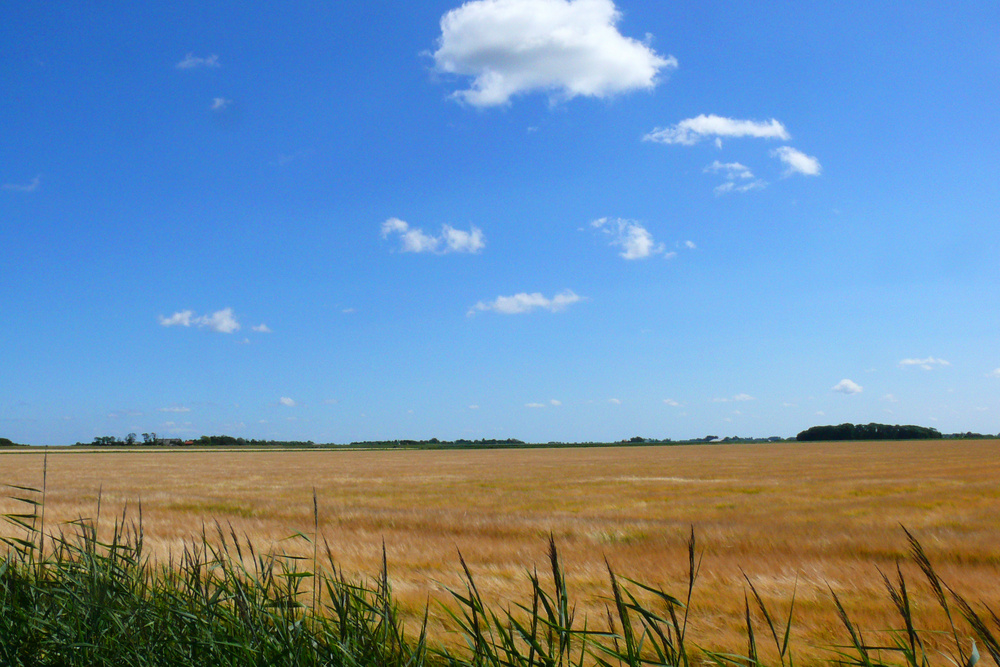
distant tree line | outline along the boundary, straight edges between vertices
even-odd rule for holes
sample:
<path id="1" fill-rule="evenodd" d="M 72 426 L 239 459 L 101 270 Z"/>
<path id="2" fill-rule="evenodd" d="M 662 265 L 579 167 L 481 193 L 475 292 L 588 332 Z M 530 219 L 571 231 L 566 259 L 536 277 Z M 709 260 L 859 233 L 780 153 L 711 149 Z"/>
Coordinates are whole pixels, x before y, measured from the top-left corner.
<path id="1" fill-rule="evenodd" d="M 124 438 L 119 439 L 115 436 L 96 436 L 91 443 L 76 442 L 76 446 L 132 446 L 136 445 L 153 446 L 188 446 L 211 447 L 239 447 L 243 446 L 260 447 L 308 447 L 315 446 L 314 441 L 287 441 L 263 440 L 239 438 L 225 435 L 202 436 L 195 440 L 184 440 L 177 438 L 161 438 L 154 432 L 141 434 L 141 442 L 136 433 L 130 433 Z"/>
<path id="2" fill-rule="evenodd" d="M 267 440 L 247 439 L 239 437 L 234 437 L 226 435 L 221 435 L 217 436 L 202 436 L 198 439 L 190 442 L 195 446 L 211 446 L 234 447 L 248 446 L 257 447 L 311 447 L 316 445 L 313 441 L 285 441 Z"/>
<path id="3" fill-rule="evenodd" d="M 26 446 L 14 442 L 7 438 L 0 438 L 0 447 L 21 447 Z"/>
<path id="4" fill-rule="evenodd" d="M 115 436 L 95 436 L 91 443 L 76 442 L 76 446 L 114 446 L 119 445 L 130 446 L 140 444 L 138 437 L 136 433 L 129 433 L 124 438 L 120 439 Z M 141 444 L 148 445 L 152 445 L 163 444 L 163 441 L 159 438 L 155 432 L 150 433 L 142 433 L 142 439 Z"/>
<path id="5" fill-rule="evenodd" d="M 941 433 L 933 428 L 910 425 L 891 425 L 872 423 L 866 425 L 845 423 L 838 425 L 815 426 L 800 432 L 795 439 L 802 442 L 811 441 L 841 441 L 864 440 L 896 440 L 939 439 L 943 437 Z"/>
<path id="6" fill-rule="evenodd" d="M 411 440 L 407 439 L 401 440 L 368 441 L 350 442 L 349 447 L 386 449 L 397 448 L 423 448 L 430 449 L 454 447 L 459 448 L 492 447 L 497 446 L 523 446 L 528 443 L 514 438 L 502 439 L 481 439 L 477 440 L 459 439 L 452 441 L 443 441 L 436 438 L 425 440 Z"/>

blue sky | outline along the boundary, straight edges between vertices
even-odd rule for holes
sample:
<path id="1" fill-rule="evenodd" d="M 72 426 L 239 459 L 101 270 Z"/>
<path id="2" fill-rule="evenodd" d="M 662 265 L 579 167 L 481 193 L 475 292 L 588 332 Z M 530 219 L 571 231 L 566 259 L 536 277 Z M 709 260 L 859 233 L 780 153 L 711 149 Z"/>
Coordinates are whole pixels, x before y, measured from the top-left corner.
<path id="1" fill-rule="evenodd" d="M 996 3 L 752 3 L 579 0 L 489 0 L 411 3 L 382 0 L 368 3 L 4 3 L 0 18 L 0 436 L 43 446 L 149 431 L 176 438 L 211 434 L 334 442 L 389 438 L 517 438 L 529 441 L 792 435 L 816 423 L 913 423 L 954 431 L 1000 432 L 1000 160 L 1000 9 Z"/>

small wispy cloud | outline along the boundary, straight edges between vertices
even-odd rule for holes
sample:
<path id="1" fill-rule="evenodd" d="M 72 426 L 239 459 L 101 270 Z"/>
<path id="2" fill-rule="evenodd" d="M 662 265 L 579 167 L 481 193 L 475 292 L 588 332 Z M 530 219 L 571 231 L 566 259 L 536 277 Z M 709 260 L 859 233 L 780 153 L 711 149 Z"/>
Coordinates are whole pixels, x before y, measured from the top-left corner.
<path id="1" fill-rule="evenodd" d="M 898 362 L 898 366 L 903 369 L 914 366 L 922 368 L 924 370 L 932 370 L 935 368 L 939 368 L 951 366 L 951 363 L 943 359 L 931 357 L 922 359 L 916 358 L 910 358 L 904 359 Z"/>
<path id="2" fill-rule="evenodd" d="M 798 150 L 788 146 L 784 146 L 771 151 L 771 155 L 780 159 L 787 167 L 785 175 L 800 174 L 811 176 L 819 176 L 822 170 L 821 166 L 817 158 L 808 155 Z"/>
<path id="3" fill-rule="evenodd" d="M 529 403 L 525 404 L 525 407 L 533 409 L 545 408 L 547 406 L 543 403 L 532 402 L 534 403 Z"/>
<path id="4" fill-rule="evenodd" d="M 663 399 L 663 403 L 669 406 L 675 407 L 679 407 L 680 403 L 677 401 L 673 399 L 667 398 L 668 399 Z"/>
<path id="5" fill-rule="evenodd" d="M 8 191 L 28 193 L 37 191 L 40 188 L 41 182 L 40 176 L 37 176 L 28 183 L 7 183 L 2 186 L 2 189 Z"/>
<path id="6" fill-rule="evenodd" d="M 260 333 L 272 333 L 272 331 L 264 322 L 259 325 L 253 326 L 251 327 L 252 331 Z"/>
<path id="7" fill-rule="evenodd" d="M 665 252 L 665 246 L 661 243 L 656 243 L 651 234 L 642 224 L 634 220 L 618 219 L 610 219 L 605 217 L 592 221 L 590 226 L 612 236 L 611 245 L 621 247 L 622 251 L 618 255 L 629 260 L 642 259 Z"/>
<path id="8" fill-rule="evenodd" d="M 437 254 L 458 253 L 479 253 L 485 246 L 485 240 L 481 230 L 472 225 L 468 232 L 454 228 L 448 225 L 443 225 L 441 234 L 436 236 L 429 235 L 419 228 L 412 227 L 406 222 L 398 218 L 390 218 L 381 225 L 381 235 L 383 239 L 395 236 L 401 240 L 401 252 L 423 253 L 428 252 Z"/>
<path id="9" fill-rule="evenodd" d="M 232 101 L 233 100 L 221 97 L 212 98 L 213 100 L 209 108 L 213 111 L 219 112 L 224 110 L 232 104 Z"/>
<path id="10" fill-rule="evenodd" d="M 738 162 L 724 163 L 716 159 L 713 163 L 705 167 L 703 171 L 707 173 L 721 174 L 729 180 L 741 179 L 745 180 L 754 178 L 752 171 L 746 166 Z"/>
<path id="11" fill-rule="evenodd" d="M 478 311 L 490 311 L 505 315 L 524 314 L 540 309 L 555 312 L 563 310 L 570 305 L 585 300 L 571 290 L 566 290 L 549 298 L 540 293 L 520 293 L 510 296 L 501 296 L 490 302 L 480 301 L 469 310 L 467 314 L 471 316 Z"/>
<path id="12" fill-rule="evenodd" d="M 240 325 L 234 315 L 232 308 L 225 308 L 209 315 L 197 316 L 190 310 L 178 311 L 169 317 L 159 316 L 159 325 L 167 327 L 175 326 L 207 328 L 216 332 L 230 334 L 240 329 Z"/>
<path id="13" fill-rule="evenodd" d="M 200 57 L 196 56 L 192 53 L 188 53 L 185 58 L 176 64 L 176 69 L 193 69 L 201 67 L 214 68 L 222 67 L 217 55 L 213 54 L 206 57 Z"/>
<path id="14" fill-rule="evenodd" d="M 863 387 L 849 379 L 844 378 L 830 389 L 832 391 L 849 395 L 861 393 L 863 391 Z"/>
<path id="15" fill-rule="evenodd" d="M 705 173 L 721 174 L 727 181 L 715 187 L 714 191 L 717 196 L 729 193 L 743 193 L 764 188 L 768 183 L 762 179 L 755 178 L 753 173 L 748 167 L 738 162 L 724 163 L 717 160 L 703 169 Z"/>
<path id="16" fill-rule="evenodd" d="M 166 413 L 185 413 L 190 412 L 190 408 L 183 406 L 177 405 L 172 406 L 164 407 L 158 409 L 158 411 Z"/>
<path id="17" fill-rule="evenodd" d="M 608 402 L 615 405 L 621 405 L 622 401 L 620 399 L 616 398 L 610 398 L 609 397 Z"/>
<path id="18" fill-rule="evenodd" d="M 643 137 L 643 140 L 669 144 L 693 145 L 702 139 L 710 137 L 723 138 L 738 138 L 745 137 L 789 140 L 790 136 L 782 123 L 773 118 L 768 121 L 743 120 L 703 114 L 696 117 L 683 120 L 673 126 L 655 129 Z"/>
<path id="19" fill-rule="evenodd" d="M 556 399 L 552 399 L 549 401 L 549 405 L 557 407 L 562 405 L 562 402 Z"/>
<path id="20" fill-rule="evenodd" d="M 752 401 L 757 399 L 754 397 L 745 393 L 740 393 L 730 398 L 728 397 L 713 398 L 710 402 L 717 403 L 740 402 Z"/>
<path id="21" fill-rule="evenodd" d="M 718 196 L 730 193 L 744 193 L 764 188 L 768 184 L 764 181 L 760 179 L 747 183 L 739 184 L 733 181 L 727 181 L 713 188 L 713 192 Z"/>
<path id="22" fill-rule="evenodd" d="M 280 404 L 287 407 L 294 407 L 298 404 L 295 400 L 289 397 L 282 397 L 278 400 Z"/>
<path id="23" fill-rule="evenodd" d="M 175 312 L 171 317 L 159 316 L 159 323 L 163 326 L 167 327 L 174 326 L 182 326 L 189 327 L 192 325 L 192 321 L 195 319 L 194 312 L 189 310 Z"/>

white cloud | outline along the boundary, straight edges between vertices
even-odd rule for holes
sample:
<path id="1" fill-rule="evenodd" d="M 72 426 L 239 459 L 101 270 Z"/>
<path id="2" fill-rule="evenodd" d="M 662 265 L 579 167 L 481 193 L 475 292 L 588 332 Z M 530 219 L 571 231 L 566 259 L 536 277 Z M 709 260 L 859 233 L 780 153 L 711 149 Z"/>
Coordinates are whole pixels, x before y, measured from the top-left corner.
<path id="1" fill-rule="evenodd" d="M 716 403 L 741 402 L 751 401 L 756 400 L 755 397 L 745 393 L 740 393 L 730 398 L 713 398 L 711 402 Z"/>
<path id="2" fill-rule="evenodd" d="M 553 406 L 560 406 L 562 405 L 561 401 L 554 399 L 552 399 L 548 402 Z"/>
<path id="3" fill-rule="evenodd" d="M 287 407 L 295 407 L 297 404 L 295 400 L 289 397 L 281 397 L 279 400 L 280 404 Z"/>
<path id="4" fill-rule="evenodd" d="M 717 196 L 732 192 L 743 193 L 764 188 L 767 184 L 763 179 L 755 179 L 751 170 L 740 162 L 724 163 L 717 160 L 703 169 L 704 173 L 721 173 L 727 181 L 715 187 L 714 191 Z"/>
<path id="5" fill-rule="evenodd" d="M 443 225 L 441 236 L 432 236 L 425 233 L 419 228 L 411 228 L 409 224 L 399 218 L 391 218 L 382 223 L 381 232 L 382 238 L 387 238 L 392 235 L 398 235 L 401 241 L 403 252 L 431 252 L 440 254 L 451 253 L 477 253 L 485 247 L 485 241 L 481 230 L 472 225 L 468 232 L 452 228 L 448 225 Z"/>
<path id="6" fill-rule="evenodd" d="M 1000 368 L 996 368 L 998 369 L 995 369 L 989 374 L 990 376 L 1000 378 Z"/>
<path id="7" fill-rule="evenodd" d="M 789 140 L 790 136 L 785 128 L 780 122 L 773 118 L 768 121 L 743 120 L 703 114 L 696 117 L 683 120 L 671 127 L 655 129 L 642 138 L 646 141 L 651 141 L 669 144 L 693 145 L 702 139 L 708 137 L 722 137 L 733 138 L 746 137 Z M 721 147 L 721 143 L 717 140 L 716 145 Z"/>
<path id="8" fill-rule="evenodd" d="M 475 405 L 470 405 L 469 404 L 468 409 L 475 410 L 479 409 L 479 405 L 477 405 L 473 404 Z"/>
<path id="9" fill-rule="evenodd" d="M 906 368 L 912 366 L 918 366 L 924 370 L 931 370 L 935 367 L 944 367 L 951 366 L 951 363 L 942 359 L 932 357 L 928 357 L 924 359 L 909 358 L 901 360 L 897 365 L 901 368 Z"/>
<path id="10" fill-rule="evenodd" d="M 622 92 L 656 87 L 658 73 L 677 68 L 676 58 L 660 56 L 646 44 L 620 34 L 616 27 L 620 14 L 611 0 L 471 0 L 445 14 L 441 20 L 441 35 L 433 55 L 438 72 L 474 77 L 469 89 L 455 92 L 452 97 L 477 107 L 487 107 L 507 104 L 513 95 L 539 91 L 548 92 L 555 98 L 571 99 L 577 96 L 606 97 Z"/>
<path id="11" fill-rule="evenodd" d="M 809 156 L 789 146 L 784 146 L 772 151 L 771 155 L 780 159 L 788 168 L 785 173 L 788 175 L 798 173 L 811 176 L 818 176 L 821 172 L 821 166 L 819 162 L 815 157 Z"/>
<path id="12" fill-rule="evenodd" d="M 427 235 L 421 229 L 410 229 L 407 223 L 397 218 L 391 218 L 382 224 L 382 237 L 387 239 L 390 234 L 400 234 L 403 252 L 435 252 L 441 240 Z"/>
<path id="13" fill-rule="evenodd" d="M 864 390 L 861 386 L 849 379 L 845 378 L 831 388 L 831 391 L 847 394 L 855 394 L 860 393 Z"/>
<path id="14" fill-rule="evenodd" d="M 684 242 L 685 247 L 689 249 L 696 249 L 697 247 L 695 243 L 689 240 L 688 240 Z"/>
<path id="15" fill-rule="evenodd" d="M 252 326 L 252 331 L 260 333 L 272 333 L 272 330 L 264 323 L 259 324 L 261 325 Z"/>
<path id="16" fill-rule="evenodd" d="M 743 179 L 753 179 L 753 172 L 746 166 L 738 162 L 724 163 L 716 159 L 713 163 L 704 168 L 704 173 L 722 173 L 728 180 Z"/>
<path id="17" fill-rule="evenodd" d="M 232 333 L 240 329 L 240 325 L 234 316 L 231 308 L 225 308 L 210 315 L 202 316 L 199 322 L 199 326 L 203 327 L 207 327 L 214 331 L 221 333 Z"/>
<path id="18" fill-rule="evenodd" d="M 676 400 L 667 398 L 669 399 L 664 399 L 663 402 L 667 405 L 674 407 L 678 407 L 680 404 Z"/>
<path id="19" fill-rule="evenodd" d="M 173 315 L 169 317 L 159 316 L 159 323 L 163 326 L 183 326 L 187 327 L 191 326 L 194 315 L 193 311 L 186 310 L 174 313 Z"/>
<path id="20" fill-rule="evenodd" d="M 182 406 L 170 406 L 157 409 L 161 412 L 170 413 L 183 413 L 190 412 L 190 408 Z"/>
<path id="21" fill-rule="evenodd" d="M 621 257 L 631 260 L 636 259 L 642 259 L 664 252 L 665 246 L 661 243 L 656 243 L 647 229 L 638 222 L 624 219 L 616 219 L 612 220 L 605 217 L 592 221 L 591 226 L 612 236 L 611 245 L 622 247 Z"/>
<path id="22" fill-rule="evenodd" d="M 193 53 L 188 53 L 183 60 L 177 63 L 176 66 L 179 69 L 192 69 L 200 67 L 216 68 L 222 66 L 218 61 L 218 56 L 213 54 L 203 58 L 195 56 Z"/>
<path id="23" fill-rule="evenodd" d="M 613 404 L 616 405 L 621 405 L 622 401 L 619 399 L 615 398 L 611 398 L 607 400 L 609 401 L 608 402 Z"/>
<path id="24" fill-rule="evenodd" d="M 582 301 L 585 297 L 580 297 L 571 290 L 566 290 L 555 295 L 550 299 L 539 293 L 519 293 L 512 296 L 501 296 L 491 302 L 479 302 L 468 311 L 468 315 L 474 315 L 476 311 L 491 311 L 501 314 L 508 315 L 529 313 L 537 309 L 543 309 L 552 312 L 560 311 L 572 304 Z"/>
<path id="25" fill-rule="evenodd" d="M 527 403 L 524 407 L 535 409 L 542 408 L 546 407 L 546 405 L 542 403 Z"/>
<path id="26" fill-rule="evenodd" d="M 221 97 L 214 98 L 210 107 L 211 111 L 222 111 L 226 109 L 232 102 L 232 100 Z"/>
<path id="27" fill-rule="evenodd" d="M 894 403 L 898 402 L 898 400 L 894 395 L 890 393 L 891 394 L 886 394 L 882 397 L 884 401 Z"/>
<path id="28" fill-rule="evenodd" d="M 733 192 L 740 193 L 745 193 L 753 190 L 766 188 L 767 182 L 760 179 L 740 185 L 733 181 L 727 181 L 715 187 L 712 191 L 718 196 Z"/>
<path id="29" fill-rule="evenodd" d="M 481 250 L 485 245 L 481 230 L 473 226 L 467 232 L 444 225 L 442 229 L 442 236 L 449 252 L 462 252 L 475 253 Z"/>
<path id="30" fill-rule="evenodd" d="M 13 183 L 7 183 L 2 186 L 4 190 L 29 193 L 38 190 L 40 186 L 40 176 L 37 176 L 27 184 Z"/>
<path id="31" fill-rule="evenodd" d="M 236 319 L 231 308 L 226 308 L 209 315 L 195 316 L 192 310 L 179 311 L 169 317 L 159 316 L 159 323 L 163 326 L 180 326 L 189 327 L 193 325 L 200 327 L 207 327 L 216 332 L 229 334 L 241 329 L 240 325 Z"/>

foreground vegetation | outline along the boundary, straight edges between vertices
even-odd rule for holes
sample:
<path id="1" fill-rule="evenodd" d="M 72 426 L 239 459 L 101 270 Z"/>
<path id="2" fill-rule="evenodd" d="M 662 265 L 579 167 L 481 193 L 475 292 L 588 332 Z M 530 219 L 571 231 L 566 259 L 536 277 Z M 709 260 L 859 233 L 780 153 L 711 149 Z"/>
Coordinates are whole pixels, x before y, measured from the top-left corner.
<path id="1" fill-rule="evenodd" d="M 392 594 L 384 546 L 380 571 L 371 581 L 350 581 L 338 568 L 328 544 L 319 535 L 318 505 L 314 495 L 313 537 L 298 533 L 292 539 L 310 543 L 312 557 L 257 551 L 253 542 L 218 524 L 165 563 L 157 563 L 145 553 L 141 506 L 137 520 L 129 519 L 127 508 L 114 520 L 110 540 L 99 541 L 100 502 L 94 519 L 79 518 L 54 530 L 45 528 L 44 488 L 10 487 L 24 510 L 0 515 L 20 536 L 1 538 L 8 548 L 0 560 L 0 665 L 291 665 L 529 667 L 714 664 L 719 666 L 794 665 L 790 637 L 794 630 L 795 600 L 781 616 L 767 606 L 751 580 L 744 575 L 745 651 L 740 654 L 718 652 L 689 634 L 689 617 L 701 563 L 692 529 L 687 545 L 687 582 L 677 595 L 618 575 L 607 565 L 606 618 L 577 618 L 554 538 L 549 540 L 547 576 L 528 570 L 530 593 L 526 600 L 497 609 L 484 602 L 471 568 L 459 557 L 465 585 L 451 592 L 451 604 L 426 608 L 421 625 L 405 628 Z M 972 667 L 982 651 L 1000 665 L 1000 618 L 986 606 L 972 604 L 942 581 L 920 543 L 906 531 L 910 555 L 947 622 L 942 628 L 922 628 L 902 568 L 882 577 L 889 604 L 899 617 L 897 629 L 876 628 L 888 641 L 868 641 L 831 588 L 829 601 L 843 625 L 844 645 L 826 647 L 831 665 L 952 665 Z M 462 639 L 463 649 L 432 646 L 426 632 L 429 614 L 439 615 Z"/>

